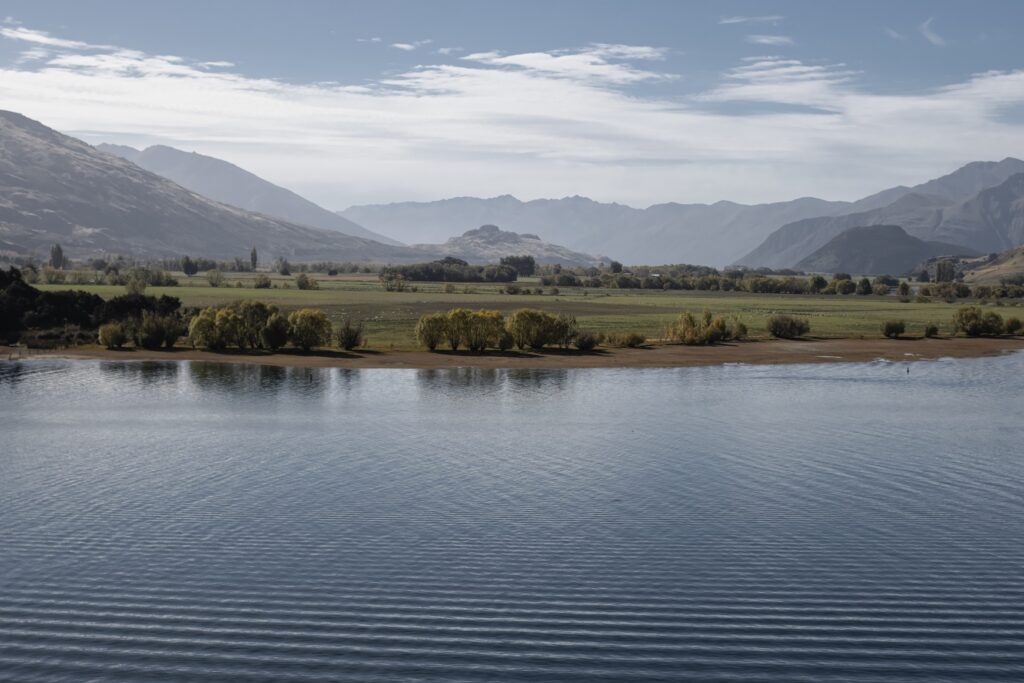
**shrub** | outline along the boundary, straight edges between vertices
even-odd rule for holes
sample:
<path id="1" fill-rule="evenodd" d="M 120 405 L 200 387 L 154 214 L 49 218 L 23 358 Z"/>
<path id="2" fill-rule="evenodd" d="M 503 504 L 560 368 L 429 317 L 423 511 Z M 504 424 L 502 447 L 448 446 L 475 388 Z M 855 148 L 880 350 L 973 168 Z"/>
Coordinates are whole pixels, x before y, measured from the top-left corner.
<path id="1" fill-rule="evenodd" d="M 579 330 L 575 336 L 574 343 L 577 349 L 584 352 L 590 352 L 598 346 L 602 339 L 601 334 L 586 330 Z"/>
<path id="2" fill-rule="evenodd" d="M 933 323 L 926 323 L 924 330 L 924 336 L 927 338 L 934 338 L 938 336 L 939 332 L 939 328 L 937 324 Z"/>
<path id="3" fill-rule="evenodd" d="M 326 315 L 320 309 L 304 308 L 289 314 L 288 321 L 291 328 L 290 339 L 293 344 L 305 351 L 327 344 L 330 339 L 332 330 L 330 322 Z"/>
<path id="4" fill-rule="evenodd" d="M 848 279 L 836 279 L 831 283 L 835 285 L 835 290 L 837 294 L 846 295 L 854 293 L 857 289 L 857 285 L 852 280 L 847 278 Z"/>
<path id="5" fill-rule="evenodd" d="M 559 314 L 552 323 L 550 337 L 550 342 L 558 345 L 565 349 L 569 348 L 572 344 L 579 331 L 578 324 L 574 315 L 563 314 Z"/>
<path id="6" fill-rule="evenodd" d="M 881 327 L 883 335 L 888 338 L 897 338 L 905 332 L 905 322 L 902 320 L 889 320 L 882 323 Z"/>
<path id="7" fill-rule="evenodd" d="M 962 332 L 967 336 L 995 336 L 1001 334 L 1004 328 L 1002 317 L 997 313 L 993 311 L 986 312 L 976 306 L 963 306 L 954 314 L 953 325 L 955 332 Z"/>
<path id="8" fill-rule="evenodd" d="M 98 338 L 99 342 L 109 349 L 121 348 L 127 342 L 128 336 L 122 324 L 117 322 L 112 322 L 100 326 L 98 333 Z"/>
<path id="9" fill-rule="evenodd" d="M 889 291 L 889 285 L 882 283 L 877 283 L 872 286 L 873 293 L 876 295 L 881 296 L 887 295 Z"/>
<path id="10" fill-rule="evenodd" d="M 418 342 L 429 350 L 434 351 L 441 341 L 445 339 L 447 332 L 447 318 L 445 314 L 441 313 L 432 313 L 421 316 L 416 326 L 415 333 Z"/>
<path id="11" fill-rule="evenodd" d="M 336 332 L 336 337 L 339 347 L 347 351 L 357 348 L 363 344 L 363 322 L 354 323 L 350 318 L 345 317 Z"/>
<path id="12" fill-rule="evenodd" d="M 517 284 L 509 284 L 505 285 L 504 290 L 506 294 L 516 295 L 521 293 L 521 289 Z"/>
<path id="13" fill-rule="evenodd" d="M 742 322 L 735 320 L 731 322 L 720 316 L 715 317 L 710 311 L 705 310 L 699 318 L 689 312 L 685 312 L 669 327 L 668 336 L 676 342 L 687 345 L 710 345 L 723 341 L 742 338 L 747 335 L 747 328 Z"/>
<path id="14" fill-rule="evenodd" d="M 266 348 L 272 351 L 276 351 L 286 344 L 291 334 L 291 327 L 288 321 L 284 316 L 274 312 L 267 320 L 260 334 L 262 345 Z"/>
<path id="15" fill-rule="evenodd" d="M 232 304 L 231 308 L 236 310 L 240 318 L 237 322 L 238 327 L 237 334 L 237 341 L 240 347 L 263 348 L 263 342 L 262 333 L 270 317 L 277 312 L 277 307 L 260 301 L 248 300 Z"/>
<path id="16" fill-rule="evenodd" d="M 628 333 L 614 334 L 608 336 L 607 341 L 611 346 L 622 348 L 636 348 L 642 346 L 647 340 L 645 336 L 639 333 L 633 332 Z"/>
<path id="17" fill-rule="evenodd" d="M 1006 319 L 1005 326 L 1005 333 L 1012 335 L 1018 335 L 1024 325 L 1019 318 L 1015 318 Z"/>
<path id="18" fill-rule="evenodd" d="M 319 290 L 319 284 L 315 279 L 310 277 L 306 273 L 302 272 L 296 278 L 296 287 L 301 290 Z"/>
<path id="19" fill-rule="evenodd" d="M 808 333 L 811 328 L 808 320 L 794 317 L 789 315 L 774 315 L 768 319 L 767 329 L 770 334 L 776 338 L 791 339 L 799 337 Z"/>
<path id="20" fill-rule="evenodd" d="M 220 287 L 224 281 L 223 273 L 217 269 L 213 269 L 208 271 L 206 275 L 208 282 L 211 287 Z"/>
<path id="21" fill-rule="evenodd" d="M 268 289 L 272 287 L 272 282 L 270 278 L 265 274 L 260 274 L 255 278 L 254 287 L 256 289 Z"/>
<path id="22" fill-rule="evenodd" d="M 209 307 L 202 310 L 192 318 L 189 325 L 188 332 L 189 341 L 194 348 L 198 347 L 216 350 L 224 347 L 217 333 L 216 319 L 217 309 L 213 307 Z"/>

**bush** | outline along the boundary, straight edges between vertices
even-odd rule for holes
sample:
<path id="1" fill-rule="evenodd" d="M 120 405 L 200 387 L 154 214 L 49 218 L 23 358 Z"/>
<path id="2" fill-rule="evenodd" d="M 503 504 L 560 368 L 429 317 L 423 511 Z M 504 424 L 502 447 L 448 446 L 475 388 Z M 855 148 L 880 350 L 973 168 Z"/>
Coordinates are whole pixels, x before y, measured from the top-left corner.
<path id="1" fill-rule="evenodd" d="M 939 332 L 939 328 L 937 324 L 933 323 L 926 323 L 924 330 L 924 336 L 927 338 L 934 338 L 938 336 Z"/>
<path id="2" fill-rule="evenodd" d="M 960 308 L 954 316 L 953 325 L 955 332 L 962 332 L 967 336 L 975 337 L 980 336 L 996 336 L 1003 333 L 1004 326 L 1002 317 L 993 311 L 986 312 L 976 306 L 965 306 Z"/>
<path id="3" fill-rule="evenodd" d="M 211 287 L 219 287 L 223 284 L 224 280 L 223 274 L 220 270 L 212 269 L 207 272 L 207 278 L 208 282 Z"/>
<path id="4" fill-rule="evenodd" d="M 353 323 L 351 319 L 346 317 L 336 332 L 336 339 L 340 348 L 347 351 L 363 345 L 363 322 Z"/>
<path id="5" fill-rule="evenodd" d="M 429 350 L 433 352 L 446 336 L 447 332 L 447 316 L 441 312 L 422 315 L 416 325 L 415 334 L 418 342 Z"/>
<path id="6" fill-rule="evenodd" d="M 789 315 L 775 315 L 768 319 L 767 329 L 770 334 L 776 338 L 789 339 L 797 338 L 810 332 L 811 327 L 808 320 L 794 317 Z"/>
<path id="7" fill-rule="evenodd" d="M 100 326 L 98 333 L 98 338 L 99 342 L 109 349 L 115 349 L 120 348 L 128 341 L 128 336 L 122 324 L 117 322 L 112 322 Z"/>
<path id="8" fill-rule="evenodd" d="M 678 343 L 689 345 L 712 345 L 721 341 L 744 338 L 747 333 L 747 328 L 742 322 L 735 320 L 731 322 L 720 316 L 714 317 L 710 311 L 705 310 L 699 318 L 691 313 L 685 312 L 669 327 L 668 334 L 669 338 Z"/>
<path id="9" fill-rule="evenodd" d="M 296 287 L 301 290 L 319 290 L 319 284 L 315 279 L 310 277 L 305 273 L 300 273 L 296 278 Z"/>
<path id="10" fill-rule="evenodd" d="M 277 313 L 273 313 L 269 317 L 260 333 L 260 338 L 263 346 L 272 351 L 276 351 L 286 344 L 291 334 L 291 327 L 288 321 L 284 316 Z"/>
<path id="11" fill-rule="evenodd" d="M 330 322 L 326 315 L 319 309 L 306 308 L 297 310 L 289 315 L 288 321 L 291 328 L 290 339 L 293 344 L 307 352 L 314 347 L 326 345 L 330 339 L 332 331 Z"/>
<path id="12" fill-rule="evenodd" d="M 574 342 L 577 349 L 583 352 L 588 352 L 593 350 L 602 342 L 602 336 L 595 332 L 584 330 L 580 330 L 576 335 Z"/>
<path id="13" fill-rule="evenodd" d="M 647 339 L 644 335 L 633 332 L 628 333 L 614 334 L 608 336 L 607 341 L 611 346 L 622 348 L 636 348 L 641 346 L 646 343 Z"/>
<path id="14" fill-rule="evenodd" d="M 466 341 L 469 335 L 469 328 L 472 317 L 472 313 L 469 309 L 461 308 L 456 308 L 448 311 L 446 319 L 446 326 L 445 330 L 449 346 L 454 351 L 458 350 L 461 344 Z"/>
<path id="15" fill-rule="evenodd" d="M 471 351 L 478 352 L 482 351 L 489 347 L 498 347 L 504 332 L 504 318 L 500 312 L 492 310 L 479 310 L 471 314 L 466 326 L 464 342 Z"/>
<path id="16" fill-rule="evenodd" d="M 268 275 L 263 274 L 259 274 L 255 279 L 254 286 L 255 289 L 267 289 L 271 288 L 272 284 L 271 280 Z"/>
<path id="17" fill-rule="evenodd" d="M 888 338 L 897 338 L 905 332 L 905 322 L 902 320 L 890 320 L 882 323 L 881 327 L 883 335 Z"/>
<path id="18" fill-rule="evenodd" d="M 1020 319 L 1014 317 L 1006 320 L 1005 325 L 1005 332 L 1010 335 L 1018 335 L 1024 326 Z"/>

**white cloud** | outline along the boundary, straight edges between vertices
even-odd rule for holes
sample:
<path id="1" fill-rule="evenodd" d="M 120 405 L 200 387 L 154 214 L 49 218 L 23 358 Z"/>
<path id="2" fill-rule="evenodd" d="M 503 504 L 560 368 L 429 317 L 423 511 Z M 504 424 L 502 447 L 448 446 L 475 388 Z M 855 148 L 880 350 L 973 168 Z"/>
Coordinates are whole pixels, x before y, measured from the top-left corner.
<path id="1" fill-rule="evenodd" d="M 382 39 L 379 37 L 371 37 L 369 38 L 357 38 L 356 41 L 359 42 L 380 43 Z"/>
<path id="2" fill-rule="evenodd" d="M 900 40 L 905 39 L 903 35 L 897 31 L 889 27 L 883 27 L 883 31 L 886 35 L 895 40 Z"/>
<path id="3" fill-rule="evenodd" d="M 210 68 L 230 68 L 236 66 L 236 64 L 232 62 L 228 61 L 208 61 L 199 63 L 200 66 Z"/>
<path id="4" fill-rule="evenodd" d="M 401 42 L 397 43 L 392 43 L 390 46 L 404 51 L 413 51 L 421 47 L 432 43 L 433 41 L 429 39 L 406 43 Z"/>
<path id="5" fill-rule="evenodd" d="M 230 67 L 217 68 L 171 55 L 160 56 L 123 48 L 102 49 L 42 34 L 48 42 L 25 40 L 22 33 L 13 39 L 53 53 L 29 65 L 0 65 L 0 103 L 49 125 L 94 141 L 172 145 L 224 158 L 336 209 L 355 202 L 512 193 L 525 198 L 579 194 L 643 205 L 657 201 L 769 201 L 804 195 L 852 198 L 892 185 L 914 183 L 947 172 L 963 161 L 1024 155 L 1024 124 L 1005 114 L 1024 108 L 1024 70 L 987 72 L 932 90 L 899 95 L 877 94 L 864 89 L 860 73 L 841 64 L 819 64 L 775 56 L 749 58 L 724 74 L 717 85 L 697 95 L 670 91 L 673 76 L 659 69 L 666 51 L 645 46 L 591 45 L 579 49 L 517 54 L 478 53 L 455 64 L 429 64 L 368 84 L 296 83 L 247 76 Z M 632 87 L 650 81 L 659 84 L 656 96 Z"/>
<path id="6" fill-rule="evenodd" d="M 933 45 L 943 47 L 947 45 L 946 40 L 935 32 L 931 27 L 934 18 L 929 18 L 918 27 L 919 31 L 926 40 Z"/>
<path id="7" fill-rule="evenodd" d="M 464 51 L 464 48 L 460 47 L 442 47 L 437 50 L 437 54 L 446 55 L 450 55 L 455 53 Z"/>
<path id="8" fill-rule="evenodd" d="M 738 16 L 724 17 L 718 21 L 719 24 L 735 24 L 758 23 L 764 23 L 779 24 L 785 17 L 778 15 L 767 15 L 765 16 Z"/>
<path id="9" fill-rule="evenodd" d="M 755 44 L 774 46 L 790 46 L 795 43 L 791 37 L 780 35 L 772 35 L 757 34 L 746 36 L 746 41 Z"/>

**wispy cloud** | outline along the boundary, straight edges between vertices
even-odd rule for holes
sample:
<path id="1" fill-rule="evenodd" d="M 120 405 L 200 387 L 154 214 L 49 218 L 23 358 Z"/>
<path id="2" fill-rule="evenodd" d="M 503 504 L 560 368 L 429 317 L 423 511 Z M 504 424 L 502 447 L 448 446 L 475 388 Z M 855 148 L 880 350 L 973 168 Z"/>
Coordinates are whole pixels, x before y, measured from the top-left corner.
<path id="1" fill-rule="evenodd" d="M 429 39 L 411 42 L 411 43 L 400 42 L 398 43 L 392 43 L 390 46 L 404 51 L 413 51 L 421 47 L 432 43 L 433 41 Z"/>
<path id="2" fill-rule="evenodd" d="M 733 16 L 721 18 L 718 23 L 726 25 L 731 24 L 765 23 L 778 24 L 785 18 L 780 15 L 766 15 L 762 16 Z"/>
<path id="3" fill-rule="evenodd" d="M 51 53 L 32 63 L 0 65 L 0 103 L 54 127 L 96 141 L 174 145 L 219 156 L 326 203 L 431 198 L 460 194 L 491 195 L 509 192 L 526 197 L 580 194 L 639 204 L 657 201 L 776 200 L 803 194 L 847 198 L 937 174 L 966 159 L 1002 158 L 1024 148 L 1024 123 L 1004 114 L 1024 108 L 1024 70 L 988 72 L 932 90 L 899 95 L 873 93 L 865 87 L 871 79 L 840 63 L 817 63 L 777 56 L 746 59 L 722 75 L 718 83 L 700 93 L 671 92 L 673 74 L 665 72 L 665 50 L 658 47 L 603 44 L 533 53 L 479 53 L 453 63 L 425 64 L 368 84 L 298 83 L 249 76 L 232 67 L 210 68 L 205 62 L 117 47 L 105 50 L 38 32 L 2 36 Z M 657 96 L 636 84 L 658 83 Z"/>
<path id="4" fill-rule="evenodd" d="M 379 37 L 370 37 L 368 38 L 357 38 L 355 42 L 374 43 L 379 43 L 383 40 Z"/>
<path id="5" fill-rule="evenodd" d="M 933 45 L 943 47 L 947 45 L 946 40 L 932 29 L 931 25 L 935 18 L 929 18 L 921 24 L 918 28 L 919 31 L 926 40 Z"/>
<path id="6" fill-rule="evenodd" d="M 782 35 L 772 35 L 757 34 L 746 36 L 746 40 L 751 43 L 756 44 L 774 46 L 791 46 L 795 43 L 791 37 Z"/>
<path id="7" fill-rule="evenodd" d="M 882 29 L 885 34 L 889 37 L 895 40 L 901 40 L 905 38 L 905 36 L 899 32 L 887 26 Z"/>
<path id="8" fill-rule="evenodd" d="M 449 55 L 460 52 L 464 51 L 464 48 L 460 47 L 442 47 L 437 50 L 437 54 L 445 55 Z"/>

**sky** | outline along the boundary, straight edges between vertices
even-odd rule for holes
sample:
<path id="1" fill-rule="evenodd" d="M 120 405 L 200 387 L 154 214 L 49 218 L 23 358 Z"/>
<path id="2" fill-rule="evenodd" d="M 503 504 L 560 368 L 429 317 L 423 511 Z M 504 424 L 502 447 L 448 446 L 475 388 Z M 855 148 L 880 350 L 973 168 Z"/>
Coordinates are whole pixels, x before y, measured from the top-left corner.
<path id="1" fill-rule="evenodd" d="M 525 199 L 579 195 L 641 207 L 660 202 L 781 201 L 803 196 L 852 200 L 897 184 L 911 185 L 950 172 L 966 162 L 1024 155 L 1024 1 L 795 2 L 491 1 L 266 2 L 261 0 L 163 3 L 83 0 L 5 0 L 0 5 L 0 105 L 92 143 L 164 144 L 225 159 L 334 210 L 354 204 L 510 194 Z"/>

